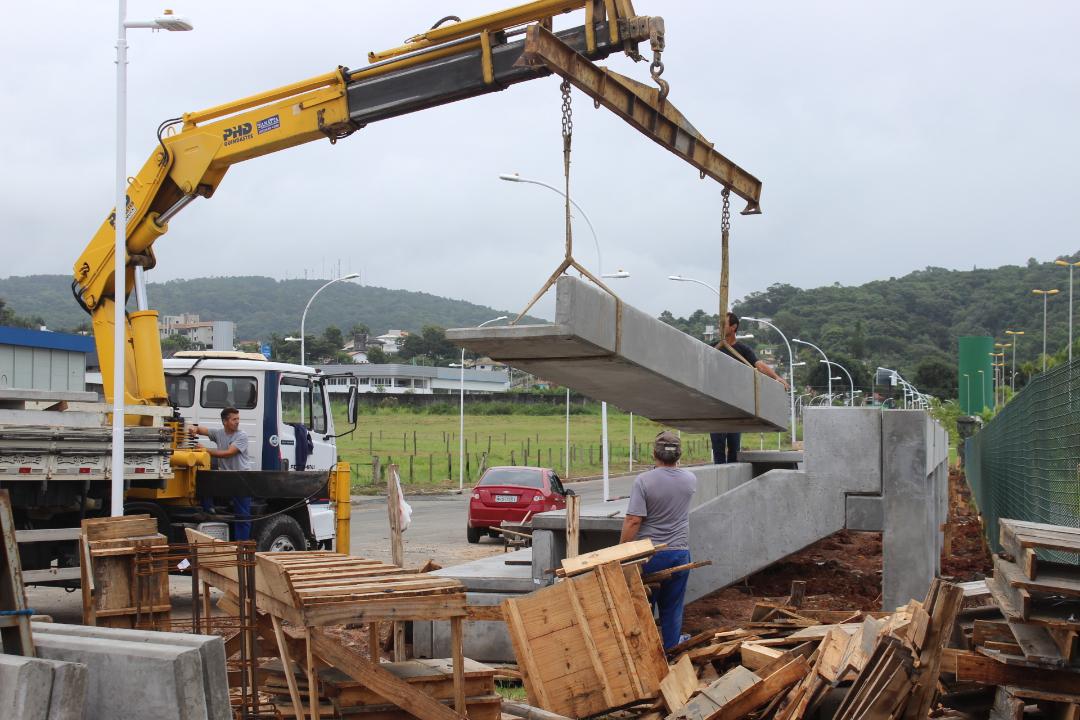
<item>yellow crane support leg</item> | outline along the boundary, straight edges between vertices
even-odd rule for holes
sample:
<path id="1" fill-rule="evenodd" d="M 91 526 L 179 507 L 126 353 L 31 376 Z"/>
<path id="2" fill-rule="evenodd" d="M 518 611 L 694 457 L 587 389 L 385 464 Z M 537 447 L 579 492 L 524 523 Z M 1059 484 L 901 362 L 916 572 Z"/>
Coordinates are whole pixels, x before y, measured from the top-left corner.
<path id="1" fill-rule="evenodd" d="M 339 461 L 335 466 L 330 476 L 330 487 L 331 497 L 335 504 L 336 518 L 336 528 L 335 551 L 346 555 L 350 554 L 351 540 L 350 524 L 351 520 L 351 482 L 350 467 L 348 463 Z"/>

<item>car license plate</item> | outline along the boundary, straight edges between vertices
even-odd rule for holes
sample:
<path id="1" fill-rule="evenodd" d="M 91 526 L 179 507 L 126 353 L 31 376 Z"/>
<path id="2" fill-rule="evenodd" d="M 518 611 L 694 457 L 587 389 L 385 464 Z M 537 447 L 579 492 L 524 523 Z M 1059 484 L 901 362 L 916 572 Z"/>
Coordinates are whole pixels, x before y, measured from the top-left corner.
<path id="1" fill-rule="evenodd" d="M 518 496 L 514 495 L 495 495 L 495 501 L 499 503 L 514 503 L 518 501 Z"/>

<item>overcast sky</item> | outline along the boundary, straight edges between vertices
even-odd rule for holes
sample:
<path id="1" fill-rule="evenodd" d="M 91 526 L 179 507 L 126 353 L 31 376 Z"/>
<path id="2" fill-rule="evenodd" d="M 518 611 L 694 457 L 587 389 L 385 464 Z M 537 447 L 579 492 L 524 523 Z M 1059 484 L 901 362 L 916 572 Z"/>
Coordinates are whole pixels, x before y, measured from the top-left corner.
<path id="1" fill-rule="evenodd" d="M 1080 80 L 1080 4 L 1073 2 L 672 2 L 636 0 L 637 12 L 664 16 L 667 32 L 666 70 L 671 100 L 720 151 L 763 181 L 762 216 L 734 218 L 732 292 L 737 297 L 781 281 L 805 287 L 888 278 L 930 265 L 961 269 L 1048 259 L 1080 249 Z M 245 274 L 330 278 L 340 260 L 342 271 L 361 271 L 365 283 L 439 294 L 512 310 L 520 309 L 562 259 L 561 198 L 546 189 L 497 180 L 507 170 L 557 185 L 562 173 L 558 79 L 544 78 L 497 93 L 369 126 L 335 146 L 319 141 L 234 166 L 211 201 L 200 199 L 178 216 L 155 248 L 159 263 L 150 280 Z M 66 273 L 113 203 L 116 10 L 107 2 L 22 2 L 9 7 L 0 34 L 3 172 L 0 177 L 4 275 Z M 448 14 L 470 17 L 506 6 L 494 0 L 317 3 L 168 0 L 175 11 L 195 21 L 194 33 L 130 31 L 128 171 L 133 175 L 153 149 L 159 121 L 347 66 L 362 67 L 369 51 L 390 48 Z M 613 287 L 630 303 L 652 313 L 716 306 L 707 289 L 665 280 L 673 272 L 718 282 L 720 188 L 575 90 L 572 195 L 589 215 L 601 239 L 605 273 L 622 267 L 633 274 Z M 577 229 L 576 256 L 594 270 L 597 254 L 583 222 Z M 648 67 L 618 54 L 607 61 L 613 69 L 648 82 Z M 128 18 L 153 17 L 164 4 L 130 0 Z M 560 20 L 557 28 L 583 22 L 579 13 Z"/>

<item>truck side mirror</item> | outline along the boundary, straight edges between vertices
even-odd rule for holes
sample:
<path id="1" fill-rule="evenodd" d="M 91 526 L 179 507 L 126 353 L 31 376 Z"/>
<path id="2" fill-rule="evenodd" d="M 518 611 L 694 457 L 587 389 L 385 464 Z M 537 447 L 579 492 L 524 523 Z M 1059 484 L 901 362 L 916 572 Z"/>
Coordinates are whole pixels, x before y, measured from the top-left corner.
<path id="1" fill-rule="evenodd" d="M 347 414 L 348 420 L 351 425 L 355 426 L 357 422 L 358 412 L 358 388 L 354 385 L 350 385 L 347 404 Z"/>

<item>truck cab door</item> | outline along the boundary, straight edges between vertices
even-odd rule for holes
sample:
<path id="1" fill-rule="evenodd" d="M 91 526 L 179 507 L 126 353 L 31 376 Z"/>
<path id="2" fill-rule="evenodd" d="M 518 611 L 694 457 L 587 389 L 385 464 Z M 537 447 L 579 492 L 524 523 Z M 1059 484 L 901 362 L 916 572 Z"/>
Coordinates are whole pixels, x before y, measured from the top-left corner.
<path id="1" fill-rule="evenodd" d="M 282 460 L 287 462 L 290 469 L 326 470 L 331 468 L 336 460 L 336 449 L 331 439 L 324 440 L 325 436 L 332 433 L 332 422 L 330 418 L 322 382 L 305 376 L 283 375 L 280 385 L 280 416 L 278 432 Z M 296 466 L 296 431 L 293 424 L 303 424 L 307 429 L 314 447 L 308 455 L 304 469 Z"/>

